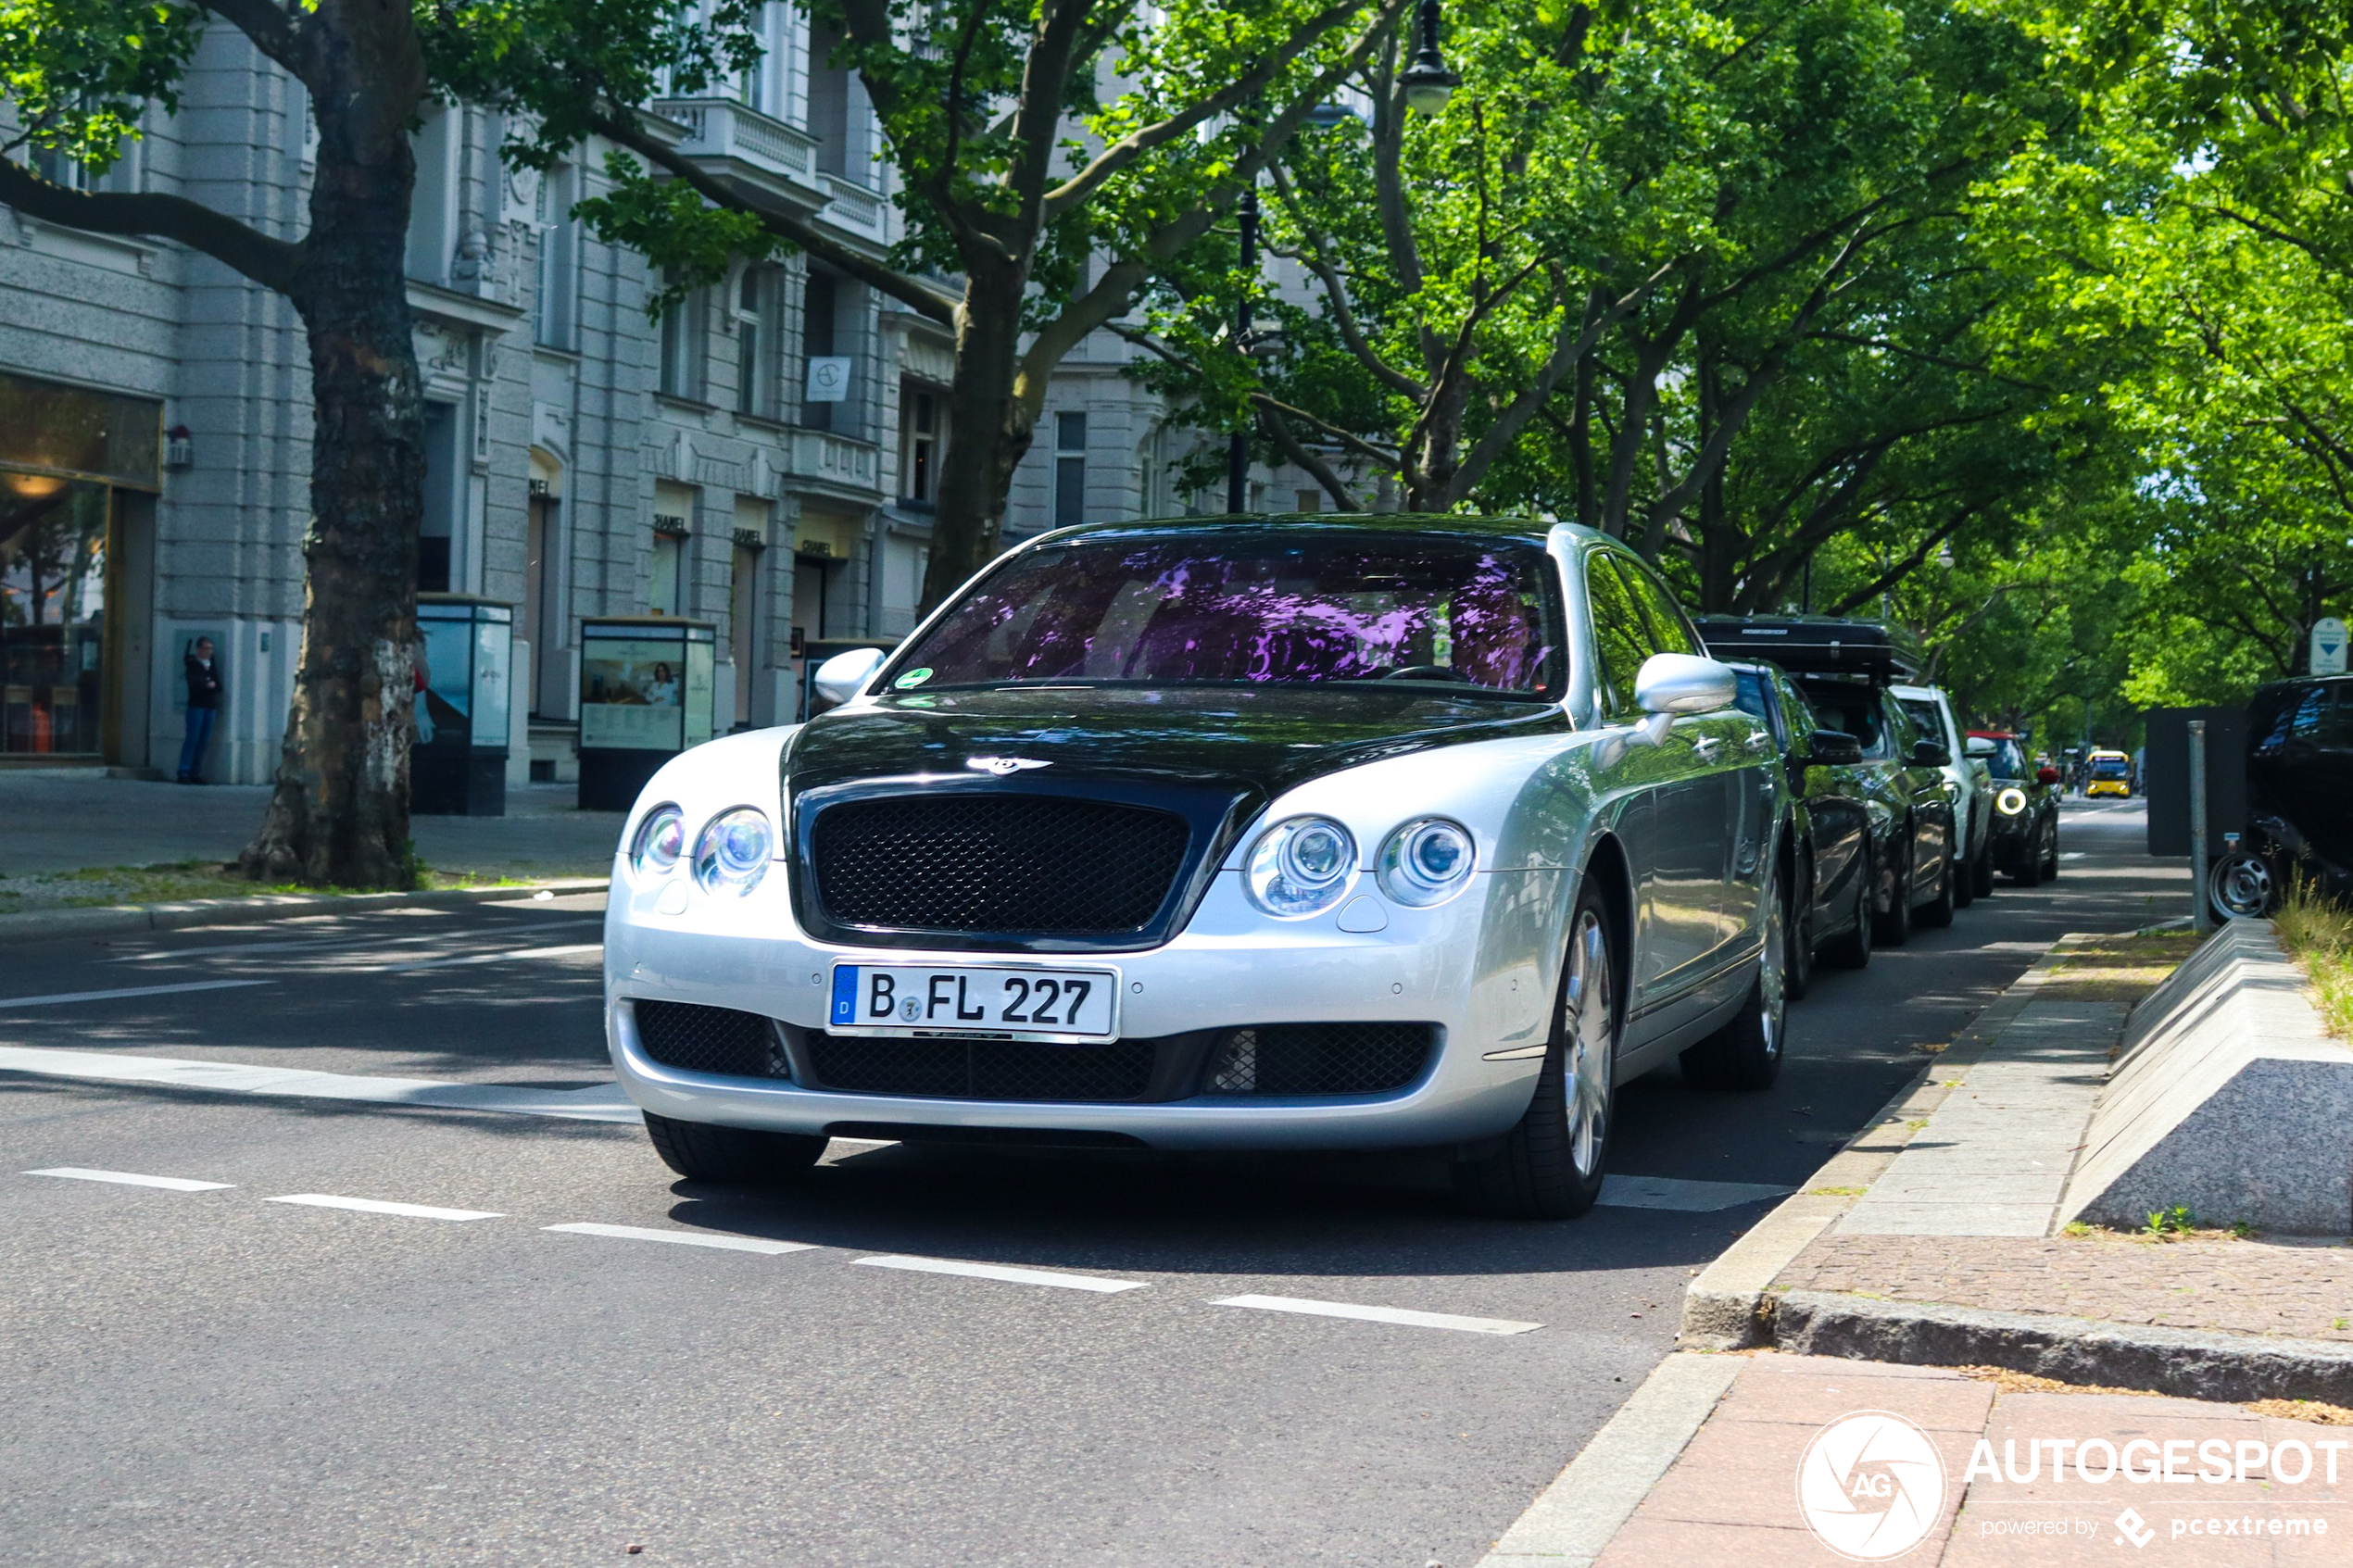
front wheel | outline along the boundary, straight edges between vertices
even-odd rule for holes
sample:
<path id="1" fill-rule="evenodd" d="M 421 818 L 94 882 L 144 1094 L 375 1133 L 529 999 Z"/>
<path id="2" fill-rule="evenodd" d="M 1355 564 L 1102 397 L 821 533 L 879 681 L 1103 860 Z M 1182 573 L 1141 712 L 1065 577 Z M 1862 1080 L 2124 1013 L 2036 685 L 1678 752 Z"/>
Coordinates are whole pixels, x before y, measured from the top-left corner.
<path id="1" fill-rule="evenodd" d="M 817 1163 L 829 1143 L 824 1135 L 786 1134 L 684 1122 L 646 1112 L 644 1117 L 649 1139 L 660 1157 L 676 1173 L 690 1180 L 737 1185 L 773 1185 Z"/>
<path id="2" fill-rule="evenodd" d="M 1791 902 L 1791 914 L 1786 922 L 1786 954 L 1784 963 L 1784 987 L 1788 1000 L 1802 1000 L 1809 992 L 1815 961 L 1813 908 L 1815 888 L 1809 862 L 1801 862 L 1808 868 L 1798 879 Z"/>
<path id="3" fill-rule="evenodd" d="M 1994 872 L 1990 844 L 1985 841 L 1988 835 L 1982 834 L 1978 847 L 1971 860 L 1969 875 L 1974 896 L 1978 897 L 1991 897 L 1994 887 Z"/>
<path id="4" fill-rule="evenodd" d="M 2257 854 L 2242 849 L 2229 852 L 2211 868 L 2208 880 L 2209 898 L 2220 920 L 2259 918 L 2269 914 L 2275 902 L 2275 884 L 2268 861 Z"/>
<path id="5" fill-rule="evenodd" d="M 2055 818 L 2049 828 L 2044 863 L 2044 881 L 2054 881 L 2058 878 L 2060 870 L 2057 826 Z"/>
<path id="6" fill-rule="evenodd" d="M 1597 891 L 1589 886 L 1577 904 L 1548 1049 L 1529 1110 L 1495 1149 L 1454 1166 L 1457 1192 L 1466 1206 L 1480 1213 L 1510 1218 L 1564 1219 L 1580 1216 L 1592 1207 L 1601 1189 L 1614 1115 L 1614 1065 L 1619 1022 L 1617 1005 L 1617 976 L 1608 916 Z"/>
<path id="7" fill-rule="evenodd" d="M 1869 966 L 1872 950 L 1873 919 L 1872 901 L 1877 874 L 1866 854 L 1855 874 L 1856 890 L 1852 921 L 1846 933 L 1829 949 L 1832 961 L 1850 970 L 1863 970 Z"/>

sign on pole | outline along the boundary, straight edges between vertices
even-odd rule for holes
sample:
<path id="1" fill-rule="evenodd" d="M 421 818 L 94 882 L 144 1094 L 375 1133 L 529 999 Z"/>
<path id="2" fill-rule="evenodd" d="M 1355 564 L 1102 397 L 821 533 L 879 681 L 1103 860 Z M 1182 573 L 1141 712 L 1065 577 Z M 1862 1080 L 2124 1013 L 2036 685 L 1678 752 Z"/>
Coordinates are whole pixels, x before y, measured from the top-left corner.
<path id="1" fill-rule="evenodd" d="M 2344 674 L 2347 668 L 2347 626 L 2344 621 L 2335 617 L 2324 617 L 2315 622 L 2311 632 L 2309 671 L 2315 676 Z"/>

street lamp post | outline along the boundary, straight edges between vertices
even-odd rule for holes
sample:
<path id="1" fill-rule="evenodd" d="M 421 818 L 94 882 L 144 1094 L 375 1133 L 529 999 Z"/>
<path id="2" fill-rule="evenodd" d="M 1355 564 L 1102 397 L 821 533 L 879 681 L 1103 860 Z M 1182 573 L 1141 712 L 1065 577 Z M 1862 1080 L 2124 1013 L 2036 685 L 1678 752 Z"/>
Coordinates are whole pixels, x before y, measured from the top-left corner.
<path id="1" fill-rule="evenodd" d="M 1229 437 L 1227 488 L 1227 511 L 1238 515 L 1246 509 L 1249 460 L 1248 420 Z M 1246 277 L 1255 277 L 1260 207 L 1254 182 L 1241 195 L 1238 208 L 1239 233 L 1239 266 Z M 1239 352 L 1249 353 L 1252 316 L 1251 290 L 1246 282 L 1239 294 L 1235 320 L 1235 346 Z"/>

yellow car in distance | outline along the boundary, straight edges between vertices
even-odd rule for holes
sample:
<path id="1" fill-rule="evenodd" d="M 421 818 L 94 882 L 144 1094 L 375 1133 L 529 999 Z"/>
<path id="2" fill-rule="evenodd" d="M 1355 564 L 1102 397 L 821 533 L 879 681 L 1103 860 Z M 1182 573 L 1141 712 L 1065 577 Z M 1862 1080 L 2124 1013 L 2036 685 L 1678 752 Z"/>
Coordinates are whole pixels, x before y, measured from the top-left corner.
<path id="1" fill-rule="evenodd" d="M 2108 796 L 2129 798 L 2133 793 L 2130 758 L 2126 753 L 2115 750 L 2094 750 L 2087 759 L 2086 797 Z"/>

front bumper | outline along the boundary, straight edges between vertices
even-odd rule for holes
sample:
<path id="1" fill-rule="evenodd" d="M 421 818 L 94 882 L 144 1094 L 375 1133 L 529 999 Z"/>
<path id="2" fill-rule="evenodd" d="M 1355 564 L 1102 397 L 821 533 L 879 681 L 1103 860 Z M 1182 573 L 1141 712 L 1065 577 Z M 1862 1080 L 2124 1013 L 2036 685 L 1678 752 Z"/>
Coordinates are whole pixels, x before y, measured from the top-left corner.
<path id="1" fill-rule="evenodd" d="M 1185 931 L 1163 947 L 1131 954 L 1001 955 L 819 945 L 798 929 L 779 866 L 748 897 L 718 901 L 692 890 L 680 908 L 677 879 L 641 888 L 617 862 L 606 927 L 607 1033 L 617 1076 L 640 1108 L 673 1119 L 796 1133 L 823 1133 L 840 1125 L 1108 1134 L 1170 1149 L 1418 1147 L 1476 1140 L 1506 1131 L 1527 1110 L 1541 1055 L 1493 1061 L 1489 1053 L 1541 1050 L 1549 1026 L 1561 943 L 1554 912 L 1571 906 L 1570 872 L 1480 872 L 1465 895 L 1432 910 L 1389 906 L 1366 883 L 1354 897 L 1378 902 L 1388 924 L 1375 934 L 1340 931 L 1337 910 L 1306 921 L 1271 921 L 1246 904 L 1234 873 L 1222 872 Z M 1122 1039 L 1288 1022 L 1407 1022 L 1440 1025 L 1440 1042 L 1421 1077 L 1400 1090 L 1363 1097 L 1211 1096 L 1150 1103 L 1031 1102 L 849 1093 L 682 1071 L 650 1060 L 636 1033 L 637 1000 L 682 1001 L 758 1013 L 806 1030 L 825 1027 L 834 962 L 981 965 L 993 960 L 1111 970 L 1119 977 Z"/>

